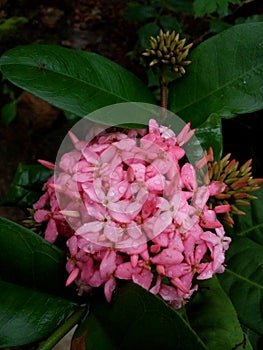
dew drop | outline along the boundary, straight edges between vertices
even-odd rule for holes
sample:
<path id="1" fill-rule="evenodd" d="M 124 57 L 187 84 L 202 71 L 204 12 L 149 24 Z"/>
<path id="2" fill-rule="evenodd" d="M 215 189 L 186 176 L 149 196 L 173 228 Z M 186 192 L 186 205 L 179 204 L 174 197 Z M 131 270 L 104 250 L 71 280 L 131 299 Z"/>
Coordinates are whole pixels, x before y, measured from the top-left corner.
<path id="1" fill-rule="evenodd" d="M 244 79 L 243 84 L 246 85 L 247 83 L 246 79 L 245 81 Z"/>

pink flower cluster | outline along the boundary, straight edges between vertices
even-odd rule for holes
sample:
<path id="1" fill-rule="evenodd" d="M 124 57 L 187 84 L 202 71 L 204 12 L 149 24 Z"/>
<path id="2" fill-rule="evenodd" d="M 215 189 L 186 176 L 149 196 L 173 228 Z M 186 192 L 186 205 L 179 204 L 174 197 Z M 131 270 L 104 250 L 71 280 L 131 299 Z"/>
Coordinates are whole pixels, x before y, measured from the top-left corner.
<path id="1" fill-rule="evenodd" d="M 63 155 L 56 170 L 55 179 L 52 177 L 45 186 L 46 192 L 35 205 L 35 220 L 39 222 L 48 221 L 45 238 L 51 242 L 55 241 L 58 234 L 68 236 L 67 245 L 69 252 L 66 268 L 69 274 L 66 285 L 76 282 L 79 293 L 104 285 L 105 298 L 110 301 L 118 279 L 131 280 L 151 292 L 160 296 L 175 308 L 180 308 L 198 288 L 197 281 L 210 278 L 216 273 L 222 273 L 224 269 L 225 251 L 229 248 L 230 238 L 225 236 L 224 229 L 216 214 L 229 211 L 231 207 L 227 205 L 210 208 L 207 203 L 210 197 L 223 192 L 225 185 L 216 181 L 206 184 L 198 184 L 195 166 L 183 159 L 185 152 L 181 146 L 190 139 L 194 132 L 188 123 L 177 136 L 170 128 L 157 125 L 156 120 L 150 120 L 148 130 L 124 130 L 106 131 L 99 134 L 91 141 L 80 141 L 70 132 L 70 136 L 75 149 Z M 42 161 L 43 165 L 54 168 L 52 164 Z M 64 232 L 68 227 L 68 235 Z"/>

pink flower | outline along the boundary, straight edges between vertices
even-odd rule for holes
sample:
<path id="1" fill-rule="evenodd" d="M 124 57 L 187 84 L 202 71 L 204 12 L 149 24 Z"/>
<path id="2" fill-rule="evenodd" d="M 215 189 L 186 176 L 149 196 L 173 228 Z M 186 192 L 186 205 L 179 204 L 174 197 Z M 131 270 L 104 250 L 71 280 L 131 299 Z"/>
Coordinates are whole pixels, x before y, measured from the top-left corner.
<path id="1" fill-rule="evenodd" d="M 89 142 L 79 139 L 70 131 L 69 136 L 75 148 L 62 156 L 57 167 L 46 161 L 40 161 L 43 165 L 56 170 L 55 181 L 52 176 L 44 187 L 45 192 L 34 206 L 36 222 L 47 222 L 45 238 L 51 242 L 55 241 L 58 235 L 67 235 L 68 260 L 66 266 L 69 275 L 65 285 L 75 282 L 79 295 L 98 287 L 103 287 L 106 300 L 110 301 L 119 280 L 130 280 L 163 299 L 174 308 L 181 308 L 199 287 L 193 281 L 209 278 L 224 271 L 225 253 L 231 241 L 226 235 L 217 214 L 230 211 L 230 205 L 221 205 L 211 208 L 208 202 L 209 198 L 223 192 L 226 186 L 217 180 L 209 184 L 205 181 L 200 186 L 196 170 L 202 167 L 210 158 L 206 156 L 198 162 L 196 167 L 184 160 L 185 151 L 182 147 L 194 134 L 188 122 L 178 135 L 166 126 L 160 126 L 151 118 L 148 130 L 138 130 L 102 131 Z"/>

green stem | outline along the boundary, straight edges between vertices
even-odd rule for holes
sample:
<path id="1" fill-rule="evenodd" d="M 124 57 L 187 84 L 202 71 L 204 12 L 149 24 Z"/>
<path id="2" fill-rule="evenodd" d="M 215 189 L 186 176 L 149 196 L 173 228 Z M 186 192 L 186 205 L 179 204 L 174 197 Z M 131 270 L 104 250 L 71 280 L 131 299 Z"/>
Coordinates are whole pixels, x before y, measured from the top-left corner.
<path id="1" fill-rule="evenodd" d="M 50 350 L 68 333 L 81 319 L 85 314 L 87 311 L 86 307 L 81 307 L 83 308 L 78 309 L 71 317 L 54 332 L 48 339 L 37 348 L 37 350 Z"/>
<path id="2" fill-rule="evenodd" d="M 168 84 L 162 80 L 161 79 L 160 85 L 160 89 L 161 99 L 160 103 L 161 107 L 161 117 L 164 122 L 167 117 L 167 100 L 168 88 Z"/>

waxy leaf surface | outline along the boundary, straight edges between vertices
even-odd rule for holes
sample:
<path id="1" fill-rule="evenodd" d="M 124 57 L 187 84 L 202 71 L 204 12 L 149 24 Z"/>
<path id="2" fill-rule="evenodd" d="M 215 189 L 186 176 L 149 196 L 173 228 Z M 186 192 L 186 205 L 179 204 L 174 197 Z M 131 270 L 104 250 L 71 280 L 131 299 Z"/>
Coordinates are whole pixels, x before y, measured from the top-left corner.
<path id="1" fill-rule="evenodd" d="M 1 249 L 0 258 L 0 346 L 14 346 L 26 344 L 44 339 L 52 333 L 60 324 L 64 322 L 77 307 L 70 289 L 66 289 L 65 284 L 66 276 L 65 267 L 66 257 L 60 250 L 46 241 L 35 233 L 27 229 L 4 218 L 0 218 L 0 245 Z"/>
<path id="2" fill-rule="evenodd" d="M 78 116 L 82 117 L 99 108 L 117 103 L 134 101 L 138 102 L 155 103 L 155 100 L 146 85 L 133 74 L 114 62 L 98 54 L 49 45 L 28 45 L 14 48 L 4 53 L 0 60 L 0 64 L 1 70 L 6 78 L 16 85 L 53 105 Z"/>
<path id="3" fill-rule="evenodd" d="M 77 307 L 77 305 L 67 300 L 34 290 L 0 280 L 0 347 L 17 346 L 39 341 L 43 340 L 71 315 Z"/>
<path id="4" fill-rule="evenodd" d="M 238 319 L 236 311 L 227 295 L 222 288 L 215 275 L 213 278 L 208 280 L 198 281 L 199 289 L 187 305 L 186 309 L 188 318 L 190 323 L 193 328 L 208 347 L 208 349 L 215 350 L 235 349 L 239 346 L 243 349 L 252 350 L 252 348 L 244 334 Z"/>
<path id="5" fill-rule="evenodd" d="M 65 283 L 67 274 L 65 269 L 66 259 L 66 255 L 54 245 L 51 244 L 35 233 L 29 230 L 24 227 L 4 218 L 0 218 L 0 245 L 1 249 L 0 258 L 0 275 L 2 280 L 40 290 L 49 293 L 62 296 L 66 295 L 71 290 L 65 287 Z"/>
<path id="6" fill-rule="evenodd" d="M 211 113 L 216 113 L 222 117 L 231 118 L 238 114 L 252 112 L 263 108 L 263 22 L 236 25 L 206 40 L 193 50 L 189 57 L 192 62 L 187 68 L 187 72 L 185 76 L 171 84 L 169 95 L 168 109 L 177 114 L 186 121 L 191 121 L 193 127 L 198 126 L 204 122 Z"/>
<path id="7" fill-rule="evenodd" d="M 28 208 L 34 204 L 39 198 L 42 193 L 42 189 L 43 185 L 48 179 L 51 175 L 52 171 L 40 165 L 36 164 L 33 165 L 19 164 L 11 185 L 9 190 L 7 194 L 4 198 L 2 202 L 5 204 L 14 204 L 23 207 Z"/>
<path id="8" fill-rule="evenodd" d="M 99 350 L 109 349 L 122 350 L 129 350 L 138 348 L 156 350 L 161 348 L 169 350 L 175 348 L 176 343 L 176 350 L 185 349 L 208 349 L 183 317 L 177 312 L 172 309 L 160 299 L 133 283 L 126 283 L 119 288 L 111 303 L 107 303 L 102 295 L 96 299 L 92 300 L 91 304 L 90 313 L 85 322 L 79 327 L 75 333 L 74 338 L 77 339 L 85 340 L 86 348 L 90 350 L 94 349 Z"/>

